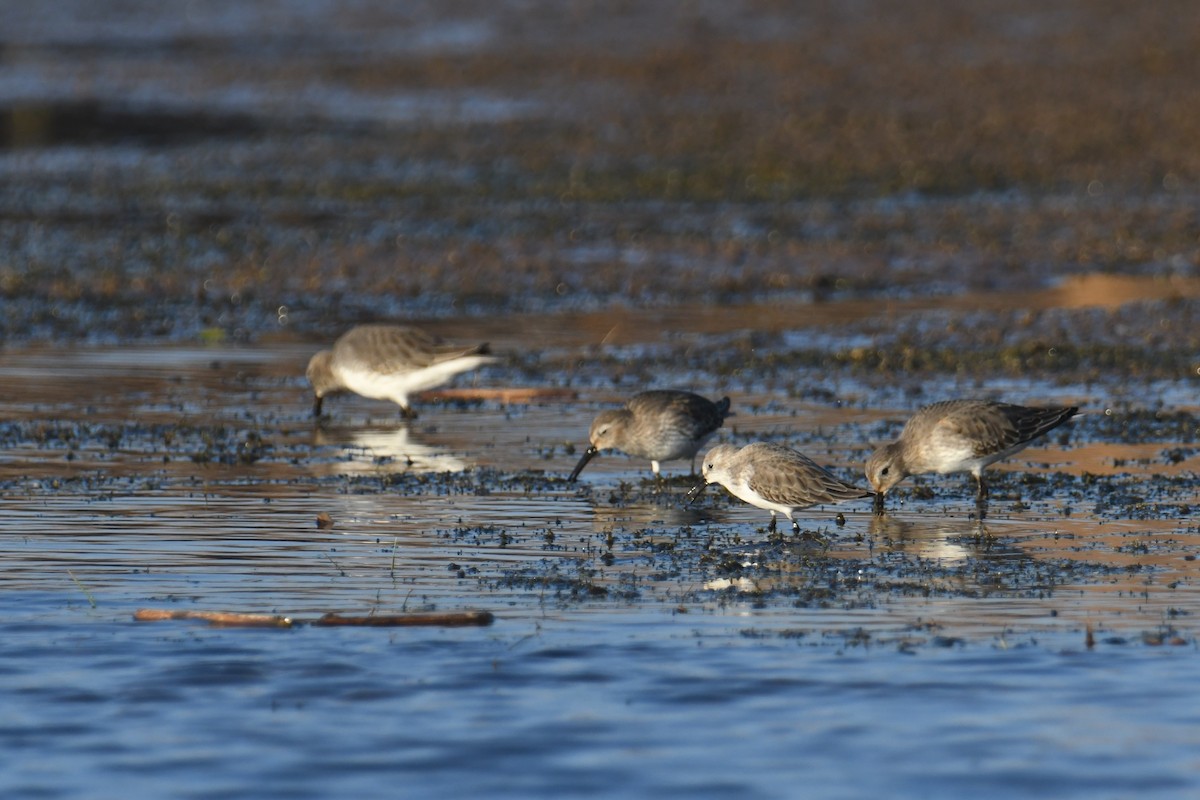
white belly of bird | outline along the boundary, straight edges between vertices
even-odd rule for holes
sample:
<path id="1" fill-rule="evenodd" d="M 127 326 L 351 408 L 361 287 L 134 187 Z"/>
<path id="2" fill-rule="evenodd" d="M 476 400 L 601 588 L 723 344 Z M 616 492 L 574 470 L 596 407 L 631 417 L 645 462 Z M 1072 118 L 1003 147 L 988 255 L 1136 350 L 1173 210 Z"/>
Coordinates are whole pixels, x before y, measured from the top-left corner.
<path id="1" fill-rule="evenodd" d="M 751 488 L 744 482 L 739 482 L 727 487 L 732 494 L 742 500 L 754 506 L 777 513 L 782 514 L 790 521 L 794 506 L 775 503 L 767 500 Z"/>
<path id="2" fill-rule="evenodd" d="M 394 401 L 403 406 L 407 405 L 410 394 L 434 388 L 443 384 L 458 373 L 472 369 L 491 360 L 488 356 L 470 356 L 445 362 L 421 369 L 398 373 L 382 373 L 370 370 L 349 369 L 343 368 L 340 372 L 341 381 L 346 388 L 355 393 L 368 398 Z"/>
<path id="3" fill-rule="evenodd" d="M 981 460 L 968 450 L 958 451 L 942 451 L 928 461 L 930 467 L 928 471 L 942 474 L 967 471 L 971 471 L 980 465 Z"/>
<path id="4" fill-rule="evenodd" d="M 993 459 L 979 457 L 975 452 L 975 444 L 969 440 L 957 435 L 944 435 L 931 438 L 921 452 L 920 463 L 914 471 L 939 473 L 972 472 L 982 468 Z"/>
<path id="5" fill-rule="evenodd" d="M 952 446 L 944 446 L 932 450 L 926 454 L 928 469 L 923 471 L 942 473 L 968 472 L 977 475 L 989 465 L 1005 458 L 1025 448 L 1028 443 L 1023 443 L 1004 451 L 981 456 L 975 454 L 973 443 L 958 441 Z"/>

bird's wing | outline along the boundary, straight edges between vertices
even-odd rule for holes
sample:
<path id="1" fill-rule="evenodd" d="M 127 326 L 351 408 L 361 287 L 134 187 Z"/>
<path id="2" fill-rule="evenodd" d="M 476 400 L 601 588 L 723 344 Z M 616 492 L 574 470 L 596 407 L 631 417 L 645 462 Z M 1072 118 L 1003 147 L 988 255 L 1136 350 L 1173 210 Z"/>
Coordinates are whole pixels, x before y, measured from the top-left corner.
<path id="1" fill-rule="evenodd" d="M 872 492 L 846 483 L 802 454 L 789 450 L 774 453 L 768 458 L 761 458 L 748 468 L 747 483 L 752 490 L 770 502 L 799 507 L 869 496 Z"/>
<path id="2" fill-rule="evenodd" d="M 387 374 L 411 371 L 467 356 L 487 353 L 487 345 L 465 346 L 445 343 L 440 338 L 415 328 L 400 326 L 369 325 L 356 327 L 337 341 L 338 359 L 349 366 Z"/>

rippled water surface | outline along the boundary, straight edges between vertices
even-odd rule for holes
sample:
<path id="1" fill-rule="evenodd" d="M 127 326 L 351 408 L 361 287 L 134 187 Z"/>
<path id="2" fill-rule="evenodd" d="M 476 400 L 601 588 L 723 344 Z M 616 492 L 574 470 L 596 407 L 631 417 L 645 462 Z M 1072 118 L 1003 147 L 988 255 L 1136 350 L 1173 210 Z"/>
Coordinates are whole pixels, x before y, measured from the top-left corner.
<path id="1" fill-rule="evenodd" d="M 576 397 L 525 405 L 423 403 L 421 420 L 403 428 L 385 404 L 342 397 L 317 426 L 299 375 L 310 345 L 286 342 L 252 348 L 28 351 L 5 356 L 0 375 L 10 387 L 0 504 L 6 566 L 0 602 L 0 670 L 4 675 L 0 791 L 5 797 L 460 796 L 560 797 L 664 794 L 685 797 L 892 796 L 1180 797 L 1200 789 L 1200 710 L 1190 701 L 1196 666 L 1196 530 L 1186 509 L 1193 497 L 1147 489 L 1149 475 L 1190 474 L 1195 458 L 1162 459 L 1170 443 L 1104 444 L 1093 430 L 1105 416 L 1085 414 L 1067 448 L 1029 450 L 1000 472 L 987 528 L 972 519 L 970 487 L 955 477 L 928 479 L 880 520 L 849 504 L 841 527 L 826 508 L 804 516 L 822 538 L 769 544 L 762 514 L 715 492 L 694 507 L 684 505 L 685 479 L 656 488 L 645 465 L 615 454 L 595 459 L 576 486 L 565 483 L 591 416 L 618 395 L 583 382 Z M 853 478 L 880 421 L 904 416 L 835 402 L 812 403 L 741 393 L 726 438 L 784 437 Z M 189 622 L 134 623 L 132 613 L 143 607 L 280 613 L 302 622 L 330 611 L 355 614 L 481 609 L 497 615 L 491 627 L 230 629 Z M 1102 504 L 1132 485 L 1160 510 L 1142 519 Z M 503 366 L 476 377 L 482 384 L 502 382 Z"/>

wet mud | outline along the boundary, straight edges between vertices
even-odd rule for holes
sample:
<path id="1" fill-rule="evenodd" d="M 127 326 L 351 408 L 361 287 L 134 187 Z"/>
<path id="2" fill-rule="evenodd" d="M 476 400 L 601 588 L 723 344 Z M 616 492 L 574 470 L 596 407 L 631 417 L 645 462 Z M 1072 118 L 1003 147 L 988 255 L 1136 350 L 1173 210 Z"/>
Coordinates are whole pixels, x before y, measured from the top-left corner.
<path id="1" fill-rule="evenodd" d="M 608 24 L 556 41 L 505 26 L 481 7 L 473 30 L 481 39 L 397 54 L 373 43 L 368 17 L 405 29 L 382 8 L 333 23 L 366 49 L 350 60 L 332 35 L 262 56 L 236 38 L 178 38 L 173 15 L 145 7 L 146 43 L 113 44 L 86 27 L 52 38 L 30 18 L 16 23 L 10 52 L 29 86 L 62 86 L 49 60 L 107 69 L 116 85 L 141 86 L 140 100 L 56 91 L 42 104 L 16 92 L 4 103 L 0 201 L 5 395 L 3 480 L 15 501 L 121 502 L 217 492 L 265 499 L 403 496 L 432 507 L 445 497 L 471 497 L 481 518 L 494 497 L 531 505 L 500 520 L 440 527 L 434 543 L 467 549 L 481 591 L 523 586 L 571 602 L 718 602 L 747 591 L 758 602 L 883 603 L 896 594 L 1052 596 L 1058 587 L 1159 581 L 1191 607 L 1197 382 L 1200 378 L 1200 228 L 1193 213 L 1195 149 L 1178 147 L 1197 119 L 1182 112 L 1193 86 L 1161 81 L 1196 58 L 1166 17 L 1148 16 L 1122 34 L 1132 43 L 1162 32 L 1152 63 L 1117 47 L 1110 62 L 1071 59 L 1030 105 L 1000 103 L 1006 92 L 1026 92 L 1039 67 L 1005 58 L 965 9 L 958 50 L 939 44 L 893 79 L 915 87 L 933 62 L 965 81 L 930 81 L 920 103 L 843 53 L 792 46 L 821 29 L 892 52 L 884 27 L 825 8 L 768 36 L 747 21 L 720 34 L 699 16 L 651 52 L 631 40 L 610 52 Z M 638 390 L 672 385 L 736 399 L 725 439 L 786 441 L 856 478 L 872 445 L 894 436 L 908 411 L 921 403 L 961 394 L 1078 403 L 1085 415 L 997 473 L 987 529 L 974 522 L 964 482 L 952 477 L 909 480 L 882 521 L 851 510 L 844 528 L 816 512 L 817 547 L 741 552 L 763 536 L 761 521 L 720 496 L 683 509 L 678 483 L 663 493 L 619 455 L 578 486 L 562 480 L 595 411 Z M 400 426 L 388 407 L 337 400 L 317 425 L 304 415 L 303 359 L 345 326 L 366 319 L 416 320 L 447 337 L 489 341 L 504 360 L 464 384 L 571 388 L 578 399 L 530 406 L 466 401 L 431 406 L 413 427 Z M 1150 160 L 1138 132 L 1096 124 L 1113 97 L 1075 90 L 1119 71 L 1121 92 L 1177 93 L 1161 108 Z M 1007 41 L 1005 53 L 1044 53 L 1045 36 L 1066 45 L 1095 22 L 1081 5 L 1062 28 L 1017 3 L 1009 12 L 1041 32 Z M 974 119 L 1004 112 L 989 125 L 1037 126 L 1041 144 L 1030 151 L 982 134 Z M 906 551 L 906 528 L 918 539 L 984 543 L 951 560 Z M 274 63 L 239 96 L 215 64 Z M 1072 541 L 1110 541 L 1101 560 L 1091 547 L 1065 551 L 1028 543 L 1072 527 Z M 306 80 L 325 87 L 294 104 L 244 103 Z M 906 35 L 935 34 L 948 20 L 922 11 L 906 24 Z M 152 84 L 140 69 L 170 51 L 178 69 Z M 1100 529 L 1134 519 L 1150 527 L 1107 536 Z M 958 94 L 986 74 L 996 92 Z M 858 85 L 858 91 L 822 98 L 821 85 Z M 871 98 L 891 90 L 895 101 L 882 110 Z"/>
<path id="2" fill-rule="evenodd" d="M 644 354 L 612 375 L 606 361 L 563 346 L 563 372 L 541 371 L 531 342 L 509 341 L 512 363 L 490 366 L 463 380 L 466 385 L 566 384 L 577 390 L 542 403 L 418 402 L 421 417 L 406 425 L 390 404 L 350 397 L 334 398 L 319 421 L 312 419 L 302 368 L 310 349 L 301 343 L 257 347 L 66 349 L 9 355 L 0 371 L 16 390 L 0 433 L 6 454 L 0 469 L 10 521 L 47 517 L 23 535 L 74 538 L 80 532 L 62 516 L 86 508 L 103 536 L 117 536 L 122 525 L 164 530 L 184 548 L 196 519 L 180 532 L 173 523 L 216 505 L 207 534 L 216 549 L 245 538 L 298 542 L 317 574 L 363 569 L 420 591 L 424 607 L 515 602 L 532 609 L 656 604 L 679 614 L 736 604 L 815 610 L 804 620 L 818 631 L 831 621 L 821 610 L 901 609 L 928 622 L 926 603 L 948 603 L 954 622 L 939 624 L 937 636 L 979 637 L 998 625 L 1019 630 L 1012 608 L 1038 609 L 1045 625 L 1102 631 L 1130 643 L 1166 630 L 1172 640 L 1193 642 L 1196 609 L 1195 443 L 1200 427 L 1194 406 L 1141 405 L 1147 382 L 1024 383 L 1019 396 L 1080 403 L 1083 415 L 993 471 L 989 517 L 976 520 L 973 488 L 966 476 L 918 476 L 891 492 L 886 516 L 872 517 L 869 502 L 803 512 L 803 537 L 769 537 L 764 514 L 716 490 L 689 506 L 687 465 L 669 464 L 664 485 L 651 480 L 648 465 L 612 452 L 599 455 L 579 483 L 566 481 L 595 412 L 618 401 L 650 374 L 664 382 L 732 395 L 735 413 L 720 434 L 728 442 L 781 441 L 812 455 L 848 480 L 861 482 L 862 464 L 873 446 L 896 436 L 912 398 L 962 393 L 962 378 L 926 376 L 920 393 L 877 389 L 882 377 L 844 369 L 832 383 L 826 366 L 792 368 L 792 380 L 832 388 L 782 390 L 766 369 L 741 367 L 730 382 L 678 356 L 670 340 L 681 335 L 721 353 L 723 333 L 626 326 L 626 338 L 642 333 Z M 437 580 L 404 573 L 414 547 L 422 564 L 441 562 Z M 891 614 L 858 624 L 865 636 L 894 634 Z M 124 568 L 149 570 L 168 566 L 142 555 Z M 488 326 L 458 319 L 456 326 L 474 339 Z M 1011 377 L 991 378 L 1012 398 Z M 905 647 L 935 639 L 912 633 Z M 997 392 L 976 378 L 972 392 Z"/>

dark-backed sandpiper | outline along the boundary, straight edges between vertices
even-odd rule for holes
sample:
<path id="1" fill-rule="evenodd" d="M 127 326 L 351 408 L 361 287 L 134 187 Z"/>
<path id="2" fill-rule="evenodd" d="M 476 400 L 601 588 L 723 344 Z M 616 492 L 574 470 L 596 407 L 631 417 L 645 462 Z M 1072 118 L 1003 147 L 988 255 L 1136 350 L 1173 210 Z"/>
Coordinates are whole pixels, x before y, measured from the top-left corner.
<path id="1" fill-rule="evenodd" d="M 690 458 L 693 474 L 695 470 L 694 460 L 698 451 L 721 426 L 729 413 L 730 401 L 727 396 L 716 403 L 691 392 L 668 390 L 653 390 L 635 394 L 622 409 L 602 411 L 594 420 L 589 431 L 590 445 L 568 477 L 573 482 L 590 460 L 602 450 L 617 449 L 637 458 L 649 459 L 654 476 L 660 477 L 660 463 Z"/>

